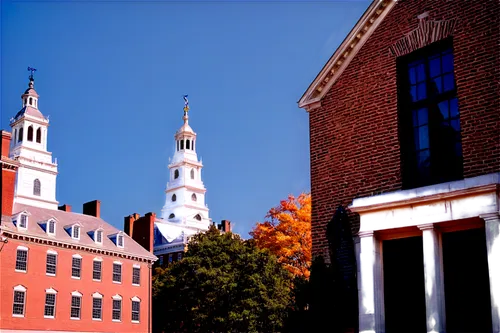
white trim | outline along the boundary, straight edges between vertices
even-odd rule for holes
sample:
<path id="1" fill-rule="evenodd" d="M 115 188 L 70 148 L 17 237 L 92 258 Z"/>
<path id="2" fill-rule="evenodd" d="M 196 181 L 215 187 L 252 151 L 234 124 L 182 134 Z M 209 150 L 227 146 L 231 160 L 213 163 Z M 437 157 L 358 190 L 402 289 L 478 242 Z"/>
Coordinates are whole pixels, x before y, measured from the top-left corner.
<path id="1" fill-rule="evenodd" d="M 18 285 L 14 287 L 13 288 L 14 291 L 19 291 L 26 292 L 27 290 L 27 288 L 22 285 Z"/>
<path id="2" fill-rule="evenodd" d="M 120 261 L 113 261 L 113 265 L 114 264 L 122 265 L 122 262 Z"/>
<path id="3" fill-rule="evenodd" d="M 19 246 L 15 249 L 18 250 L 22 250 L 29 251 L 29 248 L 24 246 Z"/>
<path id="4" fill-rule="evenodd" d="M 96 292 L 92 294 L 92 297 L 95 298 L 101 298 L 102 300 L 103 296 L 103 295 L 98 292 Z"/>
<path id="5" fill-rule="evenodd" d="M 82 256 L 79 254 L 75 254 L 71 256 L 74 258 L 77 258 L 82 259 Z"/>
<path id="6" fill-rule="evenodd" d="M 46 293 L 53 294 L 57 294 L 58 292 L 58 291 L 54 289 L 52 287 L 50 288 L 45 290 Z"/>
<path id="7" fill-rule="evenodd" d="M 71 230 L 71 238 L 76 240 L 80 240 L 82 229 L 81 225 L 77 224 L 73 224 L 75 225 L 72 225 Z M 78 237 L 74 237 L 74 231 L 75 227 L 78 227 Z"/>
<path id="8" fill-rule="evenodd" d="M 49 249 L 48 251 L 47 249 L 47 254 L 51 254 L 58 255 L 58 252 L 54 251 L 56 250 Z"/>
<path id="9" fill-rule="evenodd" d="M 94 242 L 97 244 L 102 245 L 103 243 L 104 233 L 104 229 L 101 227 L 97 228 L 94 232 Z M 101 232 L 101 239 L 100 243 L 97 239 L 97 236 L 98 232 Z"/>
<path id="10" fill-rule="evenodd" d="M 102 257 L 96 257 L 92 260 L 94 261 L 98 261 L 102 262 L 103 261 Z"/>
<path id="11" fill-rule="evenodd" d="M 141 266 L 138 264 L 133 264 L 133 268 L 139 268 L 140 270 Z"/>
<path id="12" fill-rule="evenodd" d="M 71 292 L 71 296 L 81 297 L 83 296 L 80 292 L 76 291 L 72 291 L 74 292 Z"/>
<path id="13" fill-rule="evenodd" d="M 57 228 L 56 227 L 57 223 L 56 219 L 52 218 L 48 219 L 46 225 L 46 230 L 47 234 L 51 236 L 55 236 Z M 54 231 L 52 234 L 50 231 L 50 223 L 53 222 L 54 222 Z"/>
<path id="14" fill-rule="evenodd" d="M 115 295 L 111 297 L 113 298 L 111 299 L 116 300 L 122 300 L 123 299 L 122 296 L 121 296 L 118 294 Z"/>
<path id="15" fill-rule="evenodd" d="M 141 302 L 141 299 L 136 296 L 135 296 L 131 298 L 131 301 L 140 302 Z"/>
<path id="16" fill-rule="evenodd" d="M 132 320 L 131 322 L 135 324 L 137 324 L 141 322 L 139 321 L 138 321 Z"/>

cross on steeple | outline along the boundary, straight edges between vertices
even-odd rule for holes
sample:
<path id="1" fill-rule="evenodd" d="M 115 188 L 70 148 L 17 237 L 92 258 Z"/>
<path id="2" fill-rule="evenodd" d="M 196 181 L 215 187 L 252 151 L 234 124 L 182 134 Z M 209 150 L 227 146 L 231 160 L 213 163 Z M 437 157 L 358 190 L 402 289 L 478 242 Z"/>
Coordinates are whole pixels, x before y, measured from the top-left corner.
<path id="1" fill-rule="evenodd" d="M 33 75 L 36 70 L 37 72 L 37 69 L 30 67 L 28 67 L 27 70 L 31 72 L 30 75 L 29 79 L 31 80 L 29 81 L 34 81 L 34 79 Z"/>

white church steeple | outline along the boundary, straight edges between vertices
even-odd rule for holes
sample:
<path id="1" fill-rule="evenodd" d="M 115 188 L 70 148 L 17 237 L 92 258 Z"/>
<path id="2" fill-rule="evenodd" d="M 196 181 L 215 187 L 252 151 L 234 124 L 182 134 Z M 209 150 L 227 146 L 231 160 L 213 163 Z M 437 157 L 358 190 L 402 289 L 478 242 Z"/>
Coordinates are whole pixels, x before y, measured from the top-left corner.
<path id="1" fill-rule="evenodd" d="M 20 166 L 18 170 L 15 189 L 15 202 L 46 208 L 57 210 L 59 205 L 56 199 L 56 189 L 57 163 L 52 162 L 52 154 L 47 151 L 47 136 L 49 121 L 38 109 L 38 104 L 39 96 L 34 88 L 34 81 L 33 72 L 37 70 L 29 67 L 31 74 L 29 78 L 29 88 L 21 95 L 22 103 L 22 109 L 11 120 L 10 125 L 12 129 L 12 136 L 10 154 L 10 158 L 20 161 Z"/>
<path id="2" fill-rule="evenodd" d="M 205 203 L 205 195 L 206 191 L 201 177 L 202 163 L 198 160 L 196 152 L 196 134 L 189 125 L 188 120 L 189 105 L 186 94 L 184 97 L 185 103 L 183 120 L 185 122 L 175 135 L 176 146 L 174 155 L 168 167 L 170 172 L 170 180 L 167 184 L 166 191 L 166 201 L 162 211 L 162 218 L 169 221 L 179 223 L 185 225 L 203 229 L 207 229 L 211 223 L 209 216 L 209 210 Z"/>

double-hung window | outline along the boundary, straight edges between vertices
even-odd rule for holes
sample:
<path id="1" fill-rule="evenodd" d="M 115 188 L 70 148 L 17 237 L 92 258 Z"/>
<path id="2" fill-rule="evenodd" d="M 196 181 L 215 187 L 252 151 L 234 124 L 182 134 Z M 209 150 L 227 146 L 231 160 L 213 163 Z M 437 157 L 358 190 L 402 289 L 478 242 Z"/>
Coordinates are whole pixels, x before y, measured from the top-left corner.
<path id="1" fill-rule="evenodd" d="M 78 255 L 73 255 L 72 260 L 72 277 L 77 279 L 81 278 L 81 271 L 82 261 L 82 257 Z"/>
<path id="2" fill-rule="evenodd" d="M 56 274 L 57 257 L 57 253 L 53 251 L 49 250 L 47 253 L 46 264 L 46 274 L 51 276 L 55 276 Z"/>
<path id="3" fill-rule="evenodd" d="M 121 321 L 121 315 L 122 301 L 121 297 L 117 296 L 119 297 L 113 297 L 112 306 L 113 304 L 112 313 L 112 321 Z"/>
<path id="4" fill-rule="evenodd" d="M 132 322 L 134 322 L 138 323 L 140 320 L 140 301 L 137 297 L 133 297 L 135 298 L 132 298 L 131 318 Z"/>
<path id="5" fill-rule="evenodd" d="M 24 286 L 19 285 L 15 287 L 14 286 L 13 303 L 13 311 L 12 313 L 14 317 L 24 317 L 25 313 L 26 290 Z"/>
<path id="6" fill-rule="evenodd" d="M 82 294 L 78 292 L 74 292 L 72 293 L 71 302 L 71 309 L 70 318 L 73 319 L 80 319 L 81 317 L 81 306 Z"/>
<path id="7" fill-rule="evenodd" d="M 102 275 L 102 261 L 99 259 L 94 259 L 93 262 L 93 280 L 97 281 L 101 281 Z"/>
<path id="8" fill-rule="evenodd" d="M 132 273 L 132 284 L 135 285 L 140 285 L 140 271 L 141 273 L 140 267 L 135 267 L 134 265 Z"/>
<path id="9" fill-rule="evenodd" d="M 54 318 L 55 316 L 56 296 L 56 291 L 52 289 L 48 289 L 50 290 L 46 290 L 45 304 L 44 311 L 44 318 Z"/>
<path id="10" fill-rule="evenodd" d="M 94 292 L 92 302 L 93 300 L 92 307 L 92 319 L 95 320 L 102 320 L 102 295 L 95 293 Z"/>
<path id="11" fill-rule="evenodd" d="M 17 249 L 15 270 L 19 272 L 27 272 L 28 249 L 28 248 L 21 246 L 20 245 Z"/>
<path id="12" fill-rule="evenodd" d="M 116 262 L 114 263 L 113 264 L 113 282 L 117 283 L 121 283 L 122 281 L 122 267 L 121 263 Z"/>

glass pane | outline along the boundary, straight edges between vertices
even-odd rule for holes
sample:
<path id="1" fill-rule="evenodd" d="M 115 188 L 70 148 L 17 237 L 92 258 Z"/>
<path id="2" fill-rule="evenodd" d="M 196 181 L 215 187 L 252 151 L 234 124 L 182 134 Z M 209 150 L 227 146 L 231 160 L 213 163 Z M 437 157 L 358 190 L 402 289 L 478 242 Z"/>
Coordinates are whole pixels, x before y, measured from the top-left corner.
<path id="1" fill-rule="evenodd" d="M 425 82 L 417 85 L 418 96 L 418 100 L 421 100 L 426 98 L 427 97 L 426 92 L 426 86 Z"/>
<path id="2" fill-rule="evenodd" d="M 450 53 L 443 55 L 442 59 L 443 73 L 446 72 L 453 72 L 453 55 L 450 51 Z"/>
<path id="3" fill-rule="evenodd" d="M 425 151 L 420 151 L 418 154 L 418 167 L 419 169 L 424 168 L 428 168 L 430 164 L 430 155 L 429 150 L 423 150 Z"/>
<path id="4" fill-rule="evenodd" d="M 457 142 L 455 145 L 455 152 L 456 156 L 457 156 L 461 157 L 462 155 L 462 146 L 460 142 Z"/>
<path id="5" fill-rule="evenodd" d="M 454 99 L 451 99 L 449 104 L 450 116 L 451 117 L 453 118 L 458 116 L 459 112 L 458 107 L 458 101 L 456 98 L 452 98 Z"/>
<path id="6" fill-rule="evenodd" d="M 413 127 L 414 127 L 418 126 L 418 110 L 412 110 Z"/>
<path id="7" fill-rule="evenodd" d="M 425 73 L 425 69 L 424 64 L 420 64 L 416 67 L 417 77 L 417 82 L 421 82 L 425 81 L 426 78 Z"/>
<path id="8" fill-rule="evenodd" d="M 447 100 L 438 104 L 439 109 L 444 119 L 448 119 L 449 115 L 448 105 L 448 101 Z"/>
<path id="9" fill-rule="evenodd" d="M 440 59 L 439 54 L 438 56 L 430 58 L 430 73 L 431 77 L 435 77 L 440 75 L 441 71 Z"/>
<path id="10" fill-rule="evenodd" d="M 454 79 L 453 74 L 448 74 L 444 76 L 444 91 L 448 91 L 453 89 L 454 87 Z"/>
<path id="11" fill-rule="evenodd" d="M 428 128 L 427 126 L 423 126 L 419 128 L 419 149 L 424 149 L 429 148 L 429 143 Z"/>
<path id="12" fill-rule="evenodd" d="M 411 86 L 410 91 L 412 98 L 412 100 L 413 102 L 418 100 L 417 97 L 417 93 L 416 86 Z"/>
<path id="13" fill-rule="evenodd" d="M 437 93 L 441 93 L 443 92 L 442 81 L 442 77 L 439 76 L 439 77 L 434 78 L 432 82 L 433 82 L 432 91 L 435 95 Z"/>
<path id="14" fill-rule="evenodd" d="M 460 123 L 459 119 L 453 119 L 455 120 L 451 120 L 451 126 L 455 131 L 460 132 Z"/>
<path id="15" fill-rule="evenodd" d="M 427 108 L 423 108 L 419 110 L 418 111 L 418 125 L 424 125 L 428 123 L 428 113 Z"/>
<path id="16" fill-rule="evenodd" d="M 409 79 L 411 84 L 415 84 L 416 82 L 416 71 L 414 67 L 410 67 L 409 70 Z"/>

